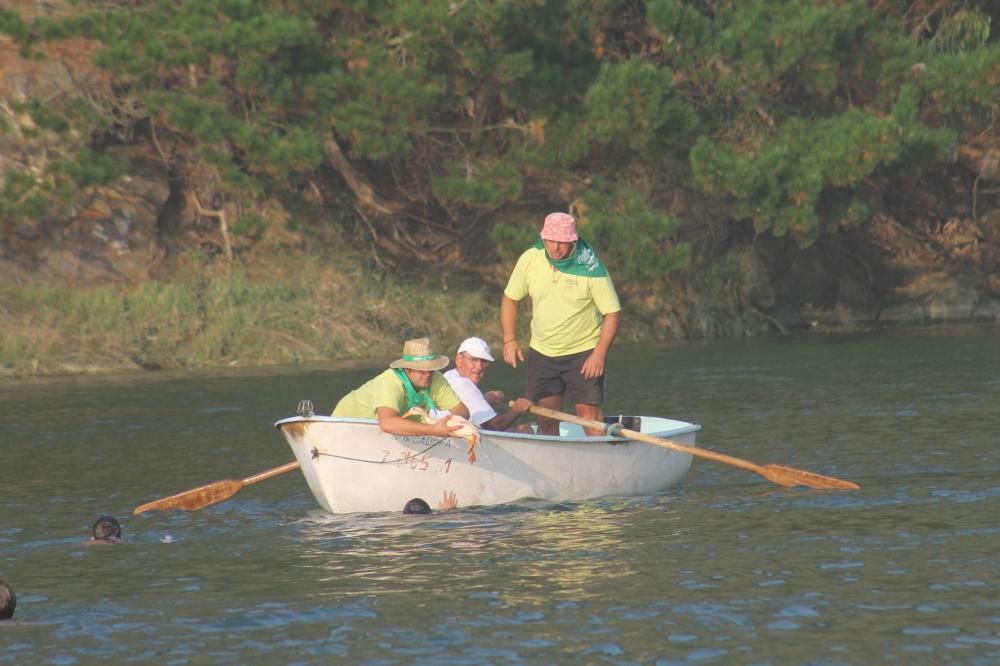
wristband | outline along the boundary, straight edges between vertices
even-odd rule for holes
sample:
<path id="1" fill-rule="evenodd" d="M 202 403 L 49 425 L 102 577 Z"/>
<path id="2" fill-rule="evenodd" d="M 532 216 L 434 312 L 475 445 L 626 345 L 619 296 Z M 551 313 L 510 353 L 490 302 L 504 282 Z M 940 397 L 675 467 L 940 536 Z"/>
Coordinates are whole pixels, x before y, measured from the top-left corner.
<path id="1" fill-rule="evenodd" d="M 516 340 L 516 338 L 511 338 L 513 339 L 504 340 L 503 343 L 505 345 L 510 342 L 515 342 Z"/>

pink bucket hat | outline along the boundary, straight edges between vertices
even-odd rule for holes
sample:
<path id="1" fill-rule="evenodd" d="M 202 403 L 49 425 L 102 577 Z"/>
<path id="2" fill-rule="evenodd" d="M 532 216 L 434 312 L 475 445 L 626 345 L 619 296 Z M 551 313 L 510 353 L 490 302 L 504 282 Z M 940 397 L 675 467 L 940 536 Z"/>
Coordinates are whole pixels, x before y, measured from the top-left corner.
<path id="1" fill-rule="evenodd" d="M 543 240 L 547 240 L 559 242 L 574 242 L 578 240 L 578 235 L 576 229 L 576 223 L 574 218 L 568 214 L 560 212 L 554 212 L 546 216 L 543 227 L 540 235 Z"/>

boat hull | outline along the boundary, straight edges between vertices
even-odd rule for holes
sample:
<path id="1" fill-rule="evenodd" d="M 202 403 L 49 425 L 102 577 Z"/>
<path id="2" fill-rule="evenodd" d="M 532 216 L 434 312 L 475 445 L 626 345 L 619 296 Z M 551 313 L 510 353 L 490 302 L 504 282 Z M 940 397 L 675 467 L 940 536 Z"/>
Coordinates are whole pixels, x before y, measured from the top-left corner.
<path id="1" fill-rule="evenodd" d="M 595 497 L 645 495 L 658 492 L 680 481 L 691 466 L 691 455 L 667 448 L 617 437 L 585 437 L 579 426 L 563 423 L 559 436 L 483 431 L 474 465 L 467 461 L 465 440 L 454 438 L 395 436 L 382 432 L 375 421 L 321 416 L 285 418 L 274 425 L 281 431 L 297 459 L 309 487 L 321 507 L 332 513 L 401 511 L 408 500 L 419 497 L 435 508 L 454 499 L 459 507 L 504 504 L 527 498 L 555 501 L 583 500 Z M 698 425 L 652 417 L 641 417 L 641 431 L 693 446 Z"/>

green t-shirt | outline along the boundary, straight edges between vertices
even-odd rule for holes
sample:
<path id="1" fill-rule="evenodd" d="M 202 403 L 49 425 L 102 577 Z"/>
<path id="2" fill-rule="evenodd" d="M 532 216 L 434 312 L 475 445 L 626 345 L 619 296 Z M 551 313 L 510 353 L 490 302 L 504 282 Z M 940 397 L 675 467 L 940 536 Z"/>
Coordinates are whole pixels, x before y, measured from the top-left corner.
<path id="1" fill-rule="evenodd" d="M 549 262 L 543 249 L 530 248 L 522 254 L 514 269 L 503 293 L 517 302 L 528 296 L 532 298 L 531 347 L 546 356 L 562 356 L 595 349 L 599 339 L 603 315 L 620 311 L 621 306 L 610 276 L 598 277 L 584 277 L 558 271 Z"/>
<path id="2" fill-rule="evenodd" d="M 377 419 L 376 408 L 381 407 L 389 407 L 401 414 L 405 412 L 407 402 L 405 390 L 401 381 L 392 369 L 388 369 L 342 398 L 332 412 L 332 416 L 372 419 Z M 439 409 L 450 410 L 459 404 L 461 400 L 440 372 L 434 372 L 429 390 L 432 399 Z"/>

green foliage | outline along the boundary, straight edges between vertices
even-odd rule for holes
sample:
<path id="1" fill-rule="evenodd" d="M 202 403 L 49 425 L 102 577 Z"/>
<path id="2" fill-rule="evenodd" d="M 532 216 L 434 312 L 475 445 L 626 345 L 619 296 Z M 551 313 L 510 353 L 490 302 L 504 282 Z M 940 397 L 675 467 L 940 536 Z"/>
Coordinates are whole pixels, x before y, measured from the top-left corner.
<path id="1" fill-rule="evenodd" d="M 7 34 L 19 42 L 25 42 L 29 39 L 30 31 L 28 25 L 16 10 L 6 9 L 0 9 L 0 34 Z"/>
<path id="2" fill-rule="evenodd" d="M 33 182 L 22 174 L 5 174 L 0 213 L 23 220 L 72 190 L 104 184 L 121 172 L 103 156 L 112 142 L 158 139 L 178 166 L 219 177 L 222 194 L 238 201 L 261 201 L 276 192 L 284 200 L 322 189 L 327 202 L 352 201 L 349 168 L 399 215 L 370 221 L 380 239 L 391 238 L 412 219 L 435 219 L 452 239 L 492 230 L 501 257 L 527 233 L 511 217 L 517 206 L 565 207 L 582 198 L 589 208 L 585 218 L 605 235 L 606 249 L 627 274 L 643 281 L 684 263 L 673 221 L 656 205 L 670 189 L 690 185 L 729 204 L 731 220 L 752 219 L 758 231 L 814 242 L 835 225 L 861 220 L 860 190 L 915 168 L 939 167 L 953 159 L 958 141 L 982 134 L 997 113 L 1000 55 L 989 3 L 968 1 L 929 11 L 904 0 L 816 2 L 793 0 L 598 0 L 512 0 L 501 2 L 298 0 L 276 3 L 241 0 L 151 0 L 138 6 L 83 0 L 67 16 L 26 20 L 10 10 L 0 11 L 0 31 L 13 36 L 24 48 L 43 55 L 47 42 L 82 36 L 101 46 L 93 62 L 111 84 L 92 83 L 75 99 L 27 102 L 40 146 L 59 134 L 58 155 Z M 654 175 L 665 159 L 679 159 L 688 169 L 645 185 L 638 196 L 624 174 L 630 167 Z M 331 176 L 333 141 L 350 163 Z M 638 259 L 615 245 L 625 229 Z M 260 235 L 258 215 L 238 232 Z M 330 220 L 355 219 L 335 212 Z"/>
<path id="3" fill-rule="evenodd" d="M 522 175 L 517 165 L 509 162 L 493 160 L 478 164 L 450 165 L 448 176 L 436 178 L 433 183 L 435 196 L 445 201 L 459 201 L 473 207 L 495 208 L 505 203 L 514 202 L 520 198 L 522 189 Z"/>
<path id="4" fill-rule="evenodd" d="M 30 151 L 24 151 L 27 168 L 17 169 L 20 160 L 10 163 L 0 179 L 0 225 L 35 224 L 38 218 L 72 200 L 81 193 L 112 181 L 125 173 L 126 165 L 90 142 L 90 131 L 106 131 L 114 122 L 113 118 L 98 113 L 94 106 L 81 97 L 62 94 L 54 94 L 45 99 L 39 98 L 8 102 L 11 113 L 5 130 L 17 136 Z"/>
<path id="5" fill-rule="evenodd" d="M 977 51 L 985 47 L 990 36 L 991 28 L 991 20 L 989 16 L 985 15 L 976 7 L 963 7 L 961 3 L 954 3 L 958 8 L 954 13 L 946 14 L 942 20 L 940 26 L 930 41 L 932 47 L 935 51 L 965 53 Z"/>
<path id="6" fill-rule="evenodd" d="M 922 70 L 918 79 L 923 98 L 936 104 L 938 110 L 944 113 L 967 112 L 977 108 L 988 107 L 997 108 L 997 92 L 1000 87 L 1000 49 L 996 47 L 967 53 L 945 54 L 936 57 Z"/>
<path id="7" fill-rule="evenodd" d="M 615 280 L 622 284 L 644 285 L 648 288 L 662 282 L 670 272 L 687 266 L 690 258 L 690 247 L 674 238 L 679 226 L 679 219 L 652 209 L 640 193 L 628 187 L 610 188 L 598 185 L 587 191 L 583 199 L 584 205 L 578 224 L 580 234 L 591 242 L 609 268 Z"/>
<path id="8" fill-rule="evenodd" d="M 502 262 L 513 264 L 522 253 L 533 245 L 539 239 L 540 224 L 535 220 L 531 220 L 524 223 L 518 223 L 513 221 L 495 225 L 490 234 L 490 238 L 496 246 L 498 254 Z"/>
<path id="9" fill-rule="evenodd" d="M 988 45 L 981 20 L 961 19 L 962 47 L 973 50 L 955 54 L 933 53 L 902 31 L 895 19 L 877 14 L 859 0 L 838 3 L 752 2 L 726 4 L 712 16 L 693 11 L 693 4 L 669 0 L 650 3 L 650 19 L 670 40 L 668 49 L 686 69 L 679 74 L 707 110 L 700 119 L 713 130 L 700 137 L 689 153 L 692 182 L 703 191 L 730 200 L 735 217 L 752 219 L 758 231 L 792 235 L 803 244 L 811 244 L 842 217 L 827 214 L 826 208 L 843 209 L 861 182 L 899 171 L 951 159 L 959 134 L 954 130 L 968 123 L 954 113 L 997 105 L 993 97 L 1000 72 L 1000 48 Z M 927 105 L 950 115 L 948 127 L 935 125 Z"/>
<path id="10" fill-rule="evenodd" d="M 692 175 L 695 183 L 709 193 L 731 197 L 736 216 L 753 219 L 757 231 L 767 231 L 779 236 L 791 233 L 803 244 L 808 245 L 815 241 L 823 230 L 823 220 L 818 205 L 822 194 L 832 188 L 850 189 L 881 167 L 895 162 L 903 150 L 926 147 L 937 153 L 950 147 L 949 133 L 937 133 L 899 123 L 908 116 L 901 107 L 898 117 L 892 115 L 879 117 L 854 108 L 834 117 L 810 121 L 791 119 L 755 154 L 740 152 L 732 147 L 702 138 L 691 152 Z"/>
<path id="11" fill-rule="evenodd" d="M 38 129 L 42 130 L 57 131 L 65 131 L 70 127 L 70 123 L 66 117 L 40 99 L 33 99 L 20 106 L 19 110 L 27 112 L 31 117 Z"/>
<path id="12" fill-rule="evenodd" d="M 47 205 L 45 198 L 36 194 L 36 187 L 37 181 L 31 173 L 17 171 L 12 171 L 5 174 L 0 191 L 0 220 L 10 221 L 19 219 L 23 216 L 34 217 L 43 213 Z"/>
<path id="13" fill-rule="evenodd" d="M 84 150 L 73 159 L 61 160 L 54 161 L 50 167 L 53 174 L 67 176 L 62 182 L 73 189 L 86 188 L 107 184 L 125 174 L 127 166 L 122 161 L 111 156 L 99 154 Z M 68 199 L 68 192 L 64 200 Z"/>
<path id="14" fill-rule="evenodd" d="M 230 231 L 239 236 L 259 236 L 264 234 L 267 227 L 267 221 L 263 216 L 255 212 L 251 212 L 240 216 L 232 226 Z"/>
<path id="15" fill-rule="evenodd" d="M 660 145 L 672 143 L 686 135 L 696 124 L 696 116 L 684 100 L 673 92 L 673 73 L 668 69 L 645 63 L 636 56 L 621 64 L 604 63 L 595 81 L 586 92 L 584 103 L 589 133 L 595 140 L 604 143 L 625 144 L 637 151 L 653 145 L 658 135 L 666 134 L 670 140 Z"/>

